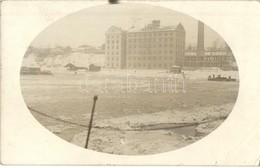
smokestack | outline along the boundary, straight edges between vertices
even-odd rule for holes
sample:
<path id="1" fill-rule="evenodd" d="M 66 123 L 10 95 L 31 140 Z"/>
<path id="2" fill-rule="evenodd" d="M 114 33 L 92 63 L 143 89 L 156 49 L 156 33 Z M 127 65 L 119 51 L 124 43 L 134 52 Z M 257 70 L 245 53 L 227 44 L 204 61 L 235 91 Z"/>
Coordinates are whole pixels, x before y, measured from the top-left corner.
<path id="1" fill-rule="evenodd" d="M 204 52 L 204 23 L 203 23 L 200 21 L 198 21 L 198 30 L 197 45 L 197 51 L 202 52 Z"/>

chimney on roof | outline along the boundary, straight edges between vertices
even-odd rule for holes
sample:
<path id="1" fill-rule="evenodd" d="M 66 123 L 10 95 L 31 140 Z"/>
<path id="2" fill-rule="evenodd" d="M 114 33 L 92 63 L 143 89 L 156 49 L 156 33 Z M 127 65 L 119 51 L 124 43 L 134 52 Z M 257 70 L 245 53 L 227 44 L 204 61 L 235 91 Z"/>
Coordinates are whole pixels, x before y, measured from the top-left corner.
<path id="1" fill-rule="evenodd" d="M 151 27 L 158 28 L 160 27 L 160 20 L 153 20 L 152 23 L 153 26 Z"/>
<path id="2" fill-rule="evenodd" d="M 197 51 L 202 52 L 204 52 L 204 23 L 203 23 L 200 21 L 198 21 L 198 29 L 197 44 Z"/>

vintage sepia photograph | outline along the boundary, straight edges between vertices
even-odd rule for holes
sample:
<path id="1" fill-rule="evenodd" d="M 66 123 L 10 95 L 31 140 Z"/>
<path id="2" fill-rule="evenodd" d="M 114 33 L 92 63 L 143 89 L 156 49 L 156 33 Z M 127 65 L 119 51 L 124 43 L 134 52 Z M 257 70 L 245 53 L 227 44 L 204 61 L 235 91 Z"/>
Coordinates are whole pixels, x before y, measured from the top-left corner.
<path id="1" fill-rule="evenodd" d="M 76 146 L 95 151 L 104 153 L 122 155 L 149 155 L 172 151 L 185 147 L 205 137 L 219 127 L 227 118 L 232 111 L 237 99 L 239 87 L 239 71 L 234 54 L 226 41 L 216 32 L 201 21 L 179 12 L 157 6 L 140 4 L 118 4 L 114 5 L 102 5 L 81 10 L 64 17 L 45 28 L 32 42 L 24 55 L 20 70 L 20 85 L 25 104 L 36 120 L 45 128 L 58 137 Z"/>

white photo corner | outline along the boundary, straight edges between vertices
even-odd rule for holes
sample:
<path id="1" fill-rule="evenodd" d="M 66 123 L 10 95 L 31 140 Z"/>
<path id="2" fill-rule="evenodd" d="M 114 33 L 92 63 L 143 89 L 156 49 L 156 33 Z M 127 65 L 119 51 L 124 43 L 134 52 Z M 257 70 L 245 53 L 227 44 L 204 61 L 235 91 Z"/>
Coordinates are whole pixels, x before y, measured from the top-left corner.
<path id="1" fill-rule="evenodd" d="M 121 1 L 112 5 L 105 1 L 3 1 L 1 13 L 1 164 L 28 165 L 34 164 L 61 165 L 260 165 L 260 160 L 260 38 L 260 3 L 256 1 Z"/>

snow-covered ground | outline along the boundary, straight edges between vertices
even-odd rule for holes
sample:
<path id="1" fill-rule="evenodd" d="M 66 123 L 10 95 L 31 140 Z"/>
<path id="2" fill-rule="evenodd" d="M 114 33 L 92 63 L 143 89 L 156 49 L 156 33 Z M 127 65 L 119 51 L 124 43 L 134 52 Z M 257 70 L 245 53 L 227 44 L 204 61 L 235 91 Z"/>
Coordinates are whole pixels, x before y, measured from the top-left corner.
<path id="1" fill-rule="evenodd" d="M 162 93 L 164 92 L 152 93 L 141 92 L 135 93 L 128 93 L 112 92 L 100 94 L 97 103 L 89 146 L 89 149 L 107 153 L 129 155 L 152 154 L 170 151 L 186 146 L 198 140 L 207 135 L 220 125 L 232 110 L 237 98 L 239 81 L 233 82 L 227 82 L 207 81 L 208 75 L 232 75 L 232 78 L 238 77 L 238 72 L 234 71 L 184 71 L 185 77 L 187 81 L 187 93 Z M 151 79 L 162 78 L 167 78 L 170 74 L 165 70 L 103 70 L 99 72 L 83 72 L 76 75 L 68 73 L 56 73 L 52 76 L 21 76 L 21 83 L 22 93 L 27 105 L 48 115 L 67 121 L 83 125 L 88 125 L 88 123 L 93 102 L 93 93 L 78 92 L 78 83 L 85 80 L 86 74 L 90 75 L 90 79 L 94 81 L 98 81 L 106 79 L 116 79 L 126 83 L 125 77 L 129 75 L 139 81 L 145 78 Z M 63 139 L 79 146 L 84 147 L 88 128 L 58 121 L 36 113 L 32 111 L 32 113 L 39 122 L 49 130 Z M 193 126 L 180 127 L 179 125 L 187 125 L 189 124 Z M 184 77 L 181 73 L 178 77 Z M 110 83 L 108 86 L 113 87 Z"/>

